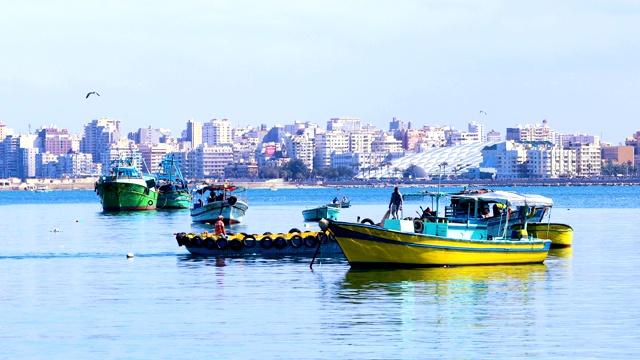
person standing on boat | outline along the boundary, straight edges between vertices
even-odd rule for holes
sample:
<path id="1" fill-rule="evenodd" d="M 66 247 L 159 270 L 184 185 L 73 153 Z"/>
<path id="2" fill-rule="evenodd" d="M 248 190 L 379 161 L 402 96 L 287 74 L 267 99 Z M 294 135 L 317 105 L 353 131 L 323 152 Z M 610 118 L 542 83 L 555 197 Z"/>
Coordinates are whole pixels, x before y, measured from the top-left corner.
<path id="1" fill-rule="evenodd" d="M 215 231 L 216 235 L 220 235 L 226 238 L 227 235 L 223 219 L 224 219 L 222 215 L 219 215 L 217 222 L 215 224 Z"/>
<path id="2" fill-rule="evenodd" d="M 403 201 L 402 196 L 400 192 L 398 187 L 395 187 L 390 200 L 389 206 L 390 212 L 390 216 L 394 219 L 398 219 L 398 210 L 402 210 Z"/>

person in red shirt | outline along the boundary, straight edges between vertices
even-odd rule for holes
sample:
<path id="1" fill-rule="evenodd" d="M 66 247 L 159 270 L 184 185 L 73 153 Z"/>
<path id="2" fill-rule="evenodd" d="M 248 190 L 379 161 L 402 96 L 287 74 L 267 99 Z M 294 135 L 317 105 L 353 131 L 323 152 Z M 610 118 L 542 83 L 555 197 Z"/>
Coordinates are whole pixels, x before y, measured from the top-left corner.
<path id="1" fill-rule="evenodd" d="M 225 237 L 227 236 L 222 214 L 218 218 L 217 222 L 215 224 L 215 231 L 216 235 L 224 235 Z"/>

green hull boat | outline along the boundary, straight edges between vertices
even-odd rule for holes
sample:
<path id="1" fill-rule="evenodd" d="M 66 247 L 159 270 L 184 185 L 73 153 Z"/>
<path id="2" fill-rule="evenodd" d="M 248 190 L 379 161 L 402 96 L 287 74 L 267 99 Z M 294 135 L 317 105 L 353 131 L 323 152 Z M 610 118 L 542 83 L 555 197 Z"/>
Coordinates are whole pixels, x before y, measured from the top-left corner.
<path id="1" fill-rule="evenodd" d="M 157 206 L 158 194 L 156 187 L 156 182 L 154 176 L 142 175 L 132 164 L 132 159 L 119 159 L 113 161 L 109 174 L 101 176 L 95 185 L 95 190 L 101 201 L 102 205 L 104 211 L 132 211 L 155 210 Z"/>

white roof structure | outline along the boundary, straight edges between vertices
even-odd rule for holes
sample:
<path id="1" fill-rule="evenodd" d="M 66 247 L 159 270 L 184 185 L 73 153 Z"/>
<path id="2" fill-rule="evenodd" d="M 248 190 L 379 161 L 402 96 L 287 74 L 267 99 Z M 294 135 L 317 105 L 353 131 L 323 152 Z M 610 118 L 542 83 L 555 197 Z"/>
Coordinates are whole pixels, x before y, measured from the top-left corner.
<path id="1" fill-rule="evenodd" d="M 496 190 L 487 192 L 468 194 L 454 195 L 454 197 L 474 199 L 476 201 L 504 203 L 510 206 L 553 206 L 553 202 L 551 198 L 536 194 L 524 194 L 513 192 Z"/>
<path id="2" fill-rule="evenodd" d="M 478 142 L 448 147 L 436 148 L 430 151 L 413 154 L 394 160 L 388 165 L 371 172 L 370 178 L 401 178 L 404 171 L 412 166 L 416 166 L 424 170 L 425 173 L 430 176 L 445 175 L 459 175 L 467 169 L 479 167 L 483 160 L 481 150 L 488 146 L 492 146 L 500 142 L 492 141 L 490 142 Z M 360 173 L 357 178 L 367 177 L 368 173 L 361 174 Z"/>

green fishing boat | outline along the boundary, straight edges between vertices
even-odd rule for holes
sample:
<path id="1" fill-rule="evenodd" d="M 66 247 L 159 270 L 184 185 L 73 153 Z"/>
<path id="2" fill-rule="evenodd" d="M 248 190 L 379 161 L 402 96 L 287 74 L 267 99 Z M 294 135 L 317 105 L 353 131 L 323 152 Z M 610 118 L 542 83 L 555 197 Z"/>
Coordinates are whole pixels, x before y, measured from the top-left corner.
<path id="1" fill-rule="evenodd" d="M 112 161 L 108 173 L 101 176 L 95 185 L 95 190 L 101 201 L 104 211 L 130 211 L 155 210 L 157 205 L 158 194 L 155 177 L 150 175 L 144 175 L 134 166 L 134 162 L 132 158 L 120 158 Z"/>
<path id="2" fill-rule="evenodd" d="M 179 160 L 176 160 L 173 155 L 167 155 L 159 166 L 159 170 L 156 174 L 156 178 L 158 182 L 158 194 L 157 209 L 188 209 L 192 200 L 192 196 L 189 190 L 188 185 L 181 173 Z"/>

